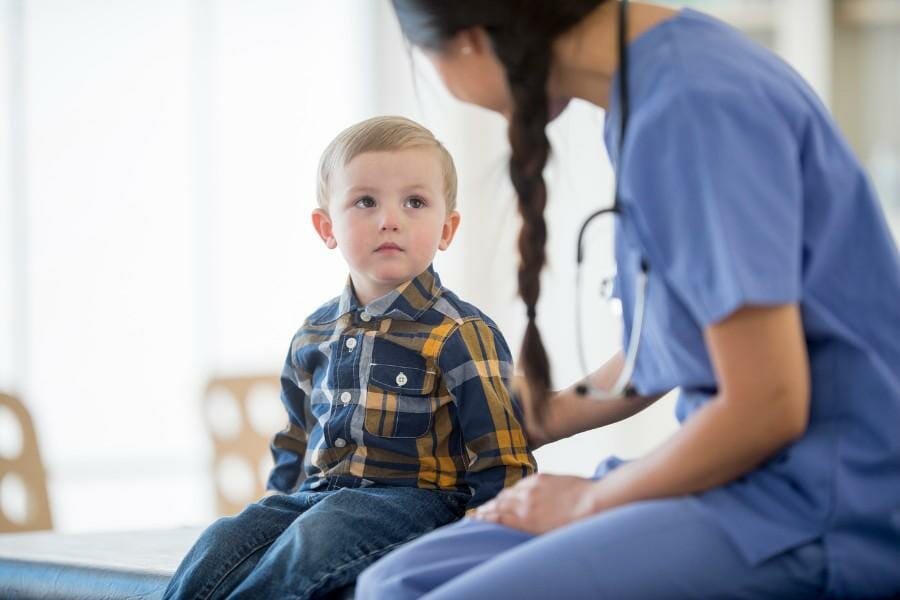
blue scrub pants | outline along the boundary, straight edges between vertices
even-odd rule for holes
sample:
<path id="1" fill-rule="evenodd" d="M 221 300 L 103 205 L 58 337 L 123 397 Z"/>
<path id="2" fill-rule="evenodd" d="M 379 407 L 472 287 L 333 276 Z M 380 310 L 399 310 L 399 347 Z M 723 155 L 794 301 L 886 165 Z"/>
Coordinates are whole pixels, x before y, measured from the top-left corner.
<path id="1" fill-rule="evenodd" d="M 458 600 L 462 598 L 571 599 L 582 598 L 628 600 L 699 598 L 797 599 L 821 597 L 826 584 L 826 561 L 822 543 L 815 542 L 788 551 L 757 565 L 748 564 L 722 530 L 687 497 L 636 503 L 615 509 L 537 537 L 506 527 L 467 519 L 438 530 L 394 551 L 364 571 L 357 583 L 357 600 L 420 598 Z"/>

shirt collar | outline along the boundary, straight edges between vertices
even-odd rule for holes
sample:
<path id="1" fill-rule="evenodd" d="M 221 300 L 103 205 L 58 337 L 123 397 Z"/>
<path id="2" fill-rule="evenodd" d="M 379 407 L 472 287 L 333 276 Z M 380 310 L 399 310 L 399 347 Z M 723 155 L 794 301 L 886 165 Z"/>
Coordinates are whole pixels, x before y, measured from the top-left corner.
<path id="1" fill-rule="evenodd" d="M 363 309 L 374 318 L 389 318 L 410 321 L 415 321 L 436 302 L 442 292 L 442 286 L 438 275 L 431 264 L 426 270 L 410 281 L 399 286 L 387 294 L 374 300 L 364 307 L 359 302 L 355 295 L 351 281 L 348 276 L 347 284 L 338 300 L 337 315 L 332 315 L 335 320 L 349 312 Z"/>

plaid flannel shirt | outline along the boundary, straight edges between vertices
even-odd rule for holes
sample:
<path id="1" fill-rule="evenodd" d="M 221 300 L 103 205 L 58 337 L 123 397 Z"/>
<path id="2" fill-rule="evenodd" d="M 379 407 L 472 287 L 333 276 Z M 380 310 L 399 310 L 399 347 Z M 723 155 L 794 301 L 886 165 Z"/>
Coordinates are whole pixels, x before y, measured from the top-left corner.
<path id="1" fill-rule="evenodd" d="M 293 339 L 281 377 L 282 400 L 289 417 L 289 426 L 275 436 L 271 446 L 275 463 L 267 488 L 287 492 L 297 489 L 319 490 L 372 485 L 413 486 L 470 493 L 469 510 L 487 501 L 504 488 L 534 472 L 537 465 L 527 447 L 517 407 L 507 390 L 512 368 L 510 349 L 496 326 L 477 309 L 442 287 L 438 276 L 431 267 L 415 279 L 364 307 L 359 305 L 349 281 L 342 295 L 323 305 L 309 317 Z"/>

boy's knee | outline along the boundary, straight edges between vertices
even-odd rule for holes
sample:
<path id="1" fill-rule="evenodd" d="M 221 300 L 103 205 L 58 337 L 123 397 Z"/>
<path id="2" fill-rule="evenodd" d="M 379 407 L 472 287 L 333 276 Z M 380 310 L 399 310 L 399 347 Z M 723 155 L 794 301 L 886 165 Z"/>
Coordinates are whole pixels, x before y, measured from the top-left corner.
<path id="1" fill-rule="evenodd" d="M 259 523 L 251 511 L 246 509 L 237 515 L 218 518 L 205 529 L 198 541 L 202 541 L 205 545 L 214 545 L 218 547 L 232 547 L 236 542 L 245 541 L 258 535 Z"/>

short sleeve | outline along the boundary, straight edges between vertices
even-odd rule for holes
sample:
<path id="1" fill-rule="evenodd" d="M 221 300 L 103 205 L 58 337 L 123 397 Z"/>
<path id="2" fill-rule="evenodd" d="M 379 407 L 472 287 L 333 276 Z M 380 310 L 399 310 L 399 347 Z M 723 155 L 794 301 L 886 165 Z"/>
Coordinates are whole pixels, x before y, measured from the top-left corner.
<path id="1" fill-rule="evenodd" d="M 802 222 L 802 182 L 797 127 L 764 98 L 727 91 L 683 92 L 652 115 L 635 121 L 624 147 L 622 185 L 623 219 L 633 218 L 636 232 L 647 253 L 651 271 L 657 270 L 701 327 L 720 321 L 744 305 L 776 305 L 798 302 L 801 292 Z"/>

